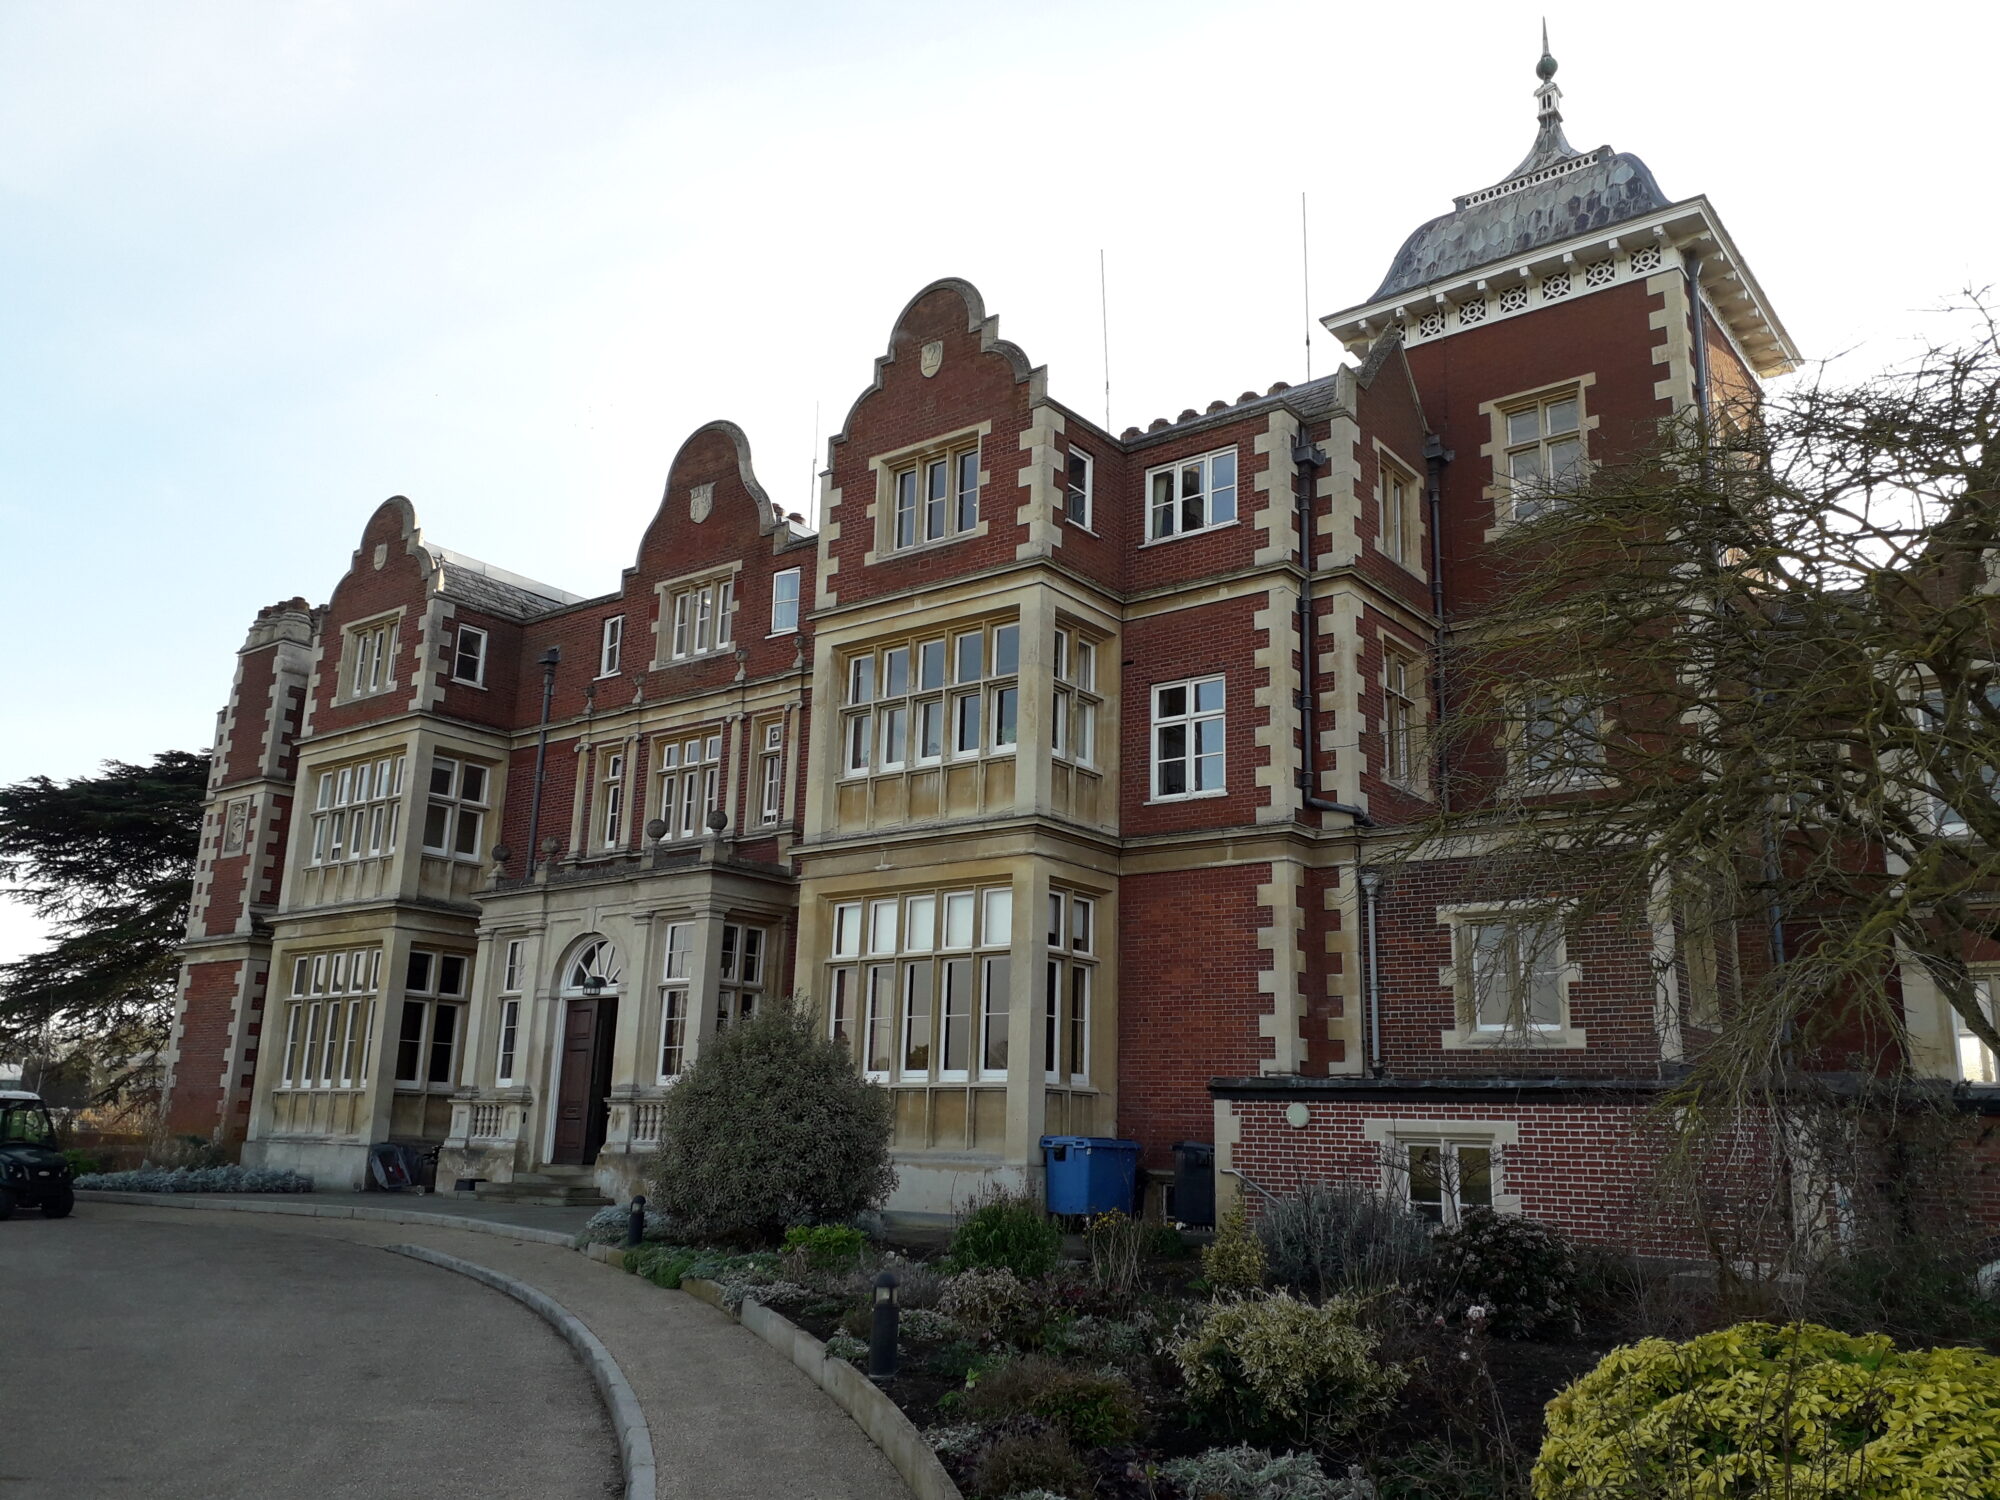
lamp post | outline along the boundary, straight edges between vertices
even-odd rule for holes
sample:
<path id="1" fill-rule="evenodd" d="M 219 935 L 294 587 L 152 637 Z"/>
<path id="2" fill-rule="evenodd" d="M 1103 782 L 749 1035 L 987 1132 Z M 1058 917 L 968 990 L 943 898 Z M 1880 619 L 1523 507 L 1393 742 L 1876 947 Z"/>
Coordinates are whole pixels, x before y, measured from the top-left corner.
<path id="1" fill-rule="evenodd" d="M 631 1202 L 626 1241 L 626 1249 L 636 1249 L 642 1245 L 644 1239 L 646 1199 L 643 1195 L 635 1195 Z"/>
<path id="2" fill-rule="evenodd" d="M 895 1377 L 898 1366 L 898 1341 L 899 1307 L 896 1295 L 898 1280 L 893 1272 L 885 1270 L 875 1280 L 868 1375 L 871 1381 L 880 1384 Z"/>

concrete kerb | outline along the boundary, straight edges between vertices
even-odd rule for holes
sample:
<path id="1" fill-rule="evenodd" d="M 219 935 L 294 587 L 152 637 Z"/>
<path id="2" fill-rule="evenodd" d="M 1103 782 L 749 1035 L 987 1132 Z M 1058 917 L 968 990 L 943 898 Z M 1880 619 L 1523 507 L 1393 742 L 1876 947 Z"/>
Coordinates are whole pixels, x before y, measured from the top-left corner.
<path id="1" fill-rule="evenodd" d="M 516 1299 L 542 1317 L 574 1348 L 598 1386 L 618 1440 L 627 1500 L 653 1500 L 656 1493 L 655 1457 L 648 1424 L 634 1390 L 608 1349 L 576 1316 L 540 1290 L 491 1269 L 421 1246 L 401 1244 L 382 1247 L 389 1251 L 464 1275 Z"/>
<path id="2" fill-rule="evenodd" d="M 680 1289 L 728 1315 L 786 1357 L 844 1409 L 897 1470 L 917 1500 L 964 1500 L 961 1494 L 916 1426 L 894 1401 L 845 1359 L 827 1355 L 823 1343 L 772 1309 L 747 1297 L 738 1310 L 725 1306 L 721 1285 L 702 1279 L 684 1279 Z M 622 1269 L 623 1251 L 594 1243 L 583 1248 L 590 1258 Z"/>
<path id="3" fill-rule="evenodd" d="M 347 1205 L 319 1205 L 282 1198 L 240 1199 L 199 1194 L 147 1193 L 92 1189 L 76 1191 L 77 1200 L 160 1207 L 357 1220 L 431 1226 L 499 1235 L 513 1240 L 574 1247 L 574 1234 L 458 1215 Z"/>

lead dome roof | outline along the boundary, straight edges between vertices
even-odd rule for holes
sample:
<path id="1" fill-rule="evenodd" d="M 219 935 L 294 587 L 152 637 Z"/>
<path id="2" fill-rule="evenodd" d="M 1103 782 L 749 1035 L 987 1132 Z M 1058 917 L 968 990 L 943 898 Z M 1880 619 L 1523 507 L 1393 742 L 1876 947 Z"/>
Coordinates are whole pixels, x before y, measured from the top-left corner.
<path id="1" fill-rule="evenodd" d="M 1586 153 L 1575 150 L 1562 133 L 1555 60 L 1548 54 L 1545 37 L 1536 96 L 1540 102 L 1538 135 L 1529 153 L 1515 169 L 1493 185 L 1456 198 L 1454 210 L 1420 226 L 1405 241 L 1371 303 L 1499 261 L 1508 259 L 1671 206 L 1647 167 L 1637 156 L 1602 146 Z"/>

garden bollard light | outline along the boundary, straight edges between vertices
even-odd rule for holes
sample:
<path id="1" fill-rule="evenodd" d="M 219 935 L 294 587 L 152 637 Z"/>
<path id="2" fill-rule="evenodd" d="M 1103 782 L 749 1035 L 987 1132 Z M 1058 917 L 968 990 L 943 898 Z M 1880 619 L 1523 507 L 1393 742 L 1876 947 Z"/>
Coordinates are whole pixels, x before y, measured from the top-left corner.
<path id="1" fill-rule="evenodd" d="M 892 1272 L 885 1270 L 878 1275 L 875 1282 L 868 1375 L 871 1381 L 881 1383 L 894 1377 L 897 1373 L 899 1310 L 896 1295 L 898 1279 Z"/>
<path id="2" fill-rule="evenodd" d="M 646 1197 L 636 1195 L 631 1203 L 626 1240 L 626 1248 L 639 1248 L 644 1242 Z"/>

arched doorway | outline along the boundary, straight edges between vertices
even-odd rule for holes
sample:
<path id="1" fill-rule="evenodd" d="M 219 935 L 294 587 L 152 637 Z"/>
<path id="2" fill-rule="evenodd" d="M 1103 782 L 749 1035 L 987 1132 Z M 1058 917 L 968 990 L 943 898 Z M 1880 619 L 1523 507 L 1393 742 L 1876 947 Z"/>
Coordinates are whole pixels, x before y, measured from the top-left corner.
<path id="1" fill-rule="evenodd" d="M 564 1003 L 552 1164 L 586 1166 L 593 1163 L 605 1140 L 622 963 L 614 944 L 601 937 L 590 937 L 579 943 L 561 969 L 560 995 Z"/>

